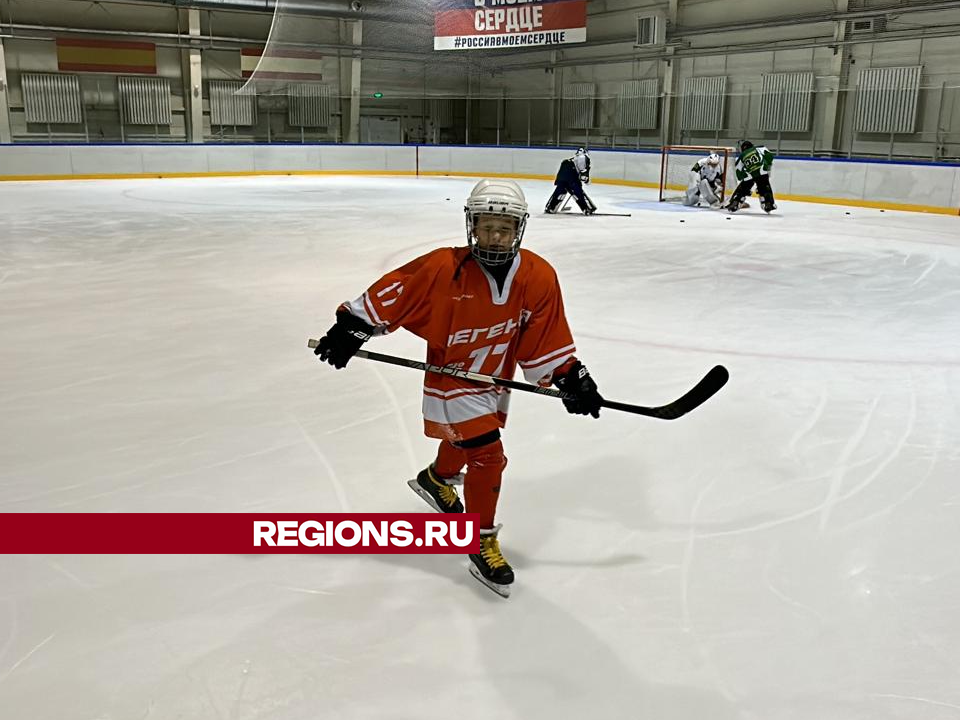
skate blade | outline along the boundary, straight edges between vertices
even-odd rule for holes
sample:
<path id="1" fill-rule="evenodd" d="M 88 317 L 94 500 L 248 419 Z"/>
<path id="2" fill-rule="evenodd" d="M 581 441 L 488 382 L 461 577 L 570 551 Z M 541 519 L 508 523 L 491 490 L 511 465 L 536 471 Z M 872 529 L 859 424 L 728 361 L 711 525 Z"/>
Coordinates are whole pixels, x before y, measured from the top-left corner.
<path id="1" fill-rule="evenodd" d="M 504 585 L 492 582 L 486 579 L 472 563 L 469 567 L 470 572 L 472 576 L 489 589 L 498 595 L 504 598 L 510 598 L 511 585 Z"/>
<path id="2" fill-rule="evenodd" d="M 443 512 L 432 497 L 425 491 L 421 488 L 415 479 L 413 479 L 408 481 L 408 485 L 414 492 L 437 512 Z"/>

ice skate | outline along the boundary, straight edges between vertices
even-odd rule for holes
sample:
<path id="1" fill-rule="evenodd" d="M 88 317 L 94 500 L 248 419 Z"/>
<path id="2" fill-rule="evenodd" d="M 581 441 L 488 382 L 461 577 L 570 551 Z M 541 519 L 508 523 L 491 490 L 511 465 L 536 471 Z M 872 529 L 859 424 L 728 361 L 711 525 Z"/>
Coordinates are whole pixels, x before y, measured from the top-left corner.
<path id="1" fill-rule="evenodd" d="M 777 209 L 776 203 L 763 203 L 762 206 L 764 211 L 769 214 L 772 211 Z"/>
<path id="2" fill-rule="evenodd" d="M 416 478 L 408 481 L 410 488 L 437 511 L 443 513 L 464 513 L 464 507 L 453 484 L 462 484 L 464 475 L 460 474 L 451 478 L 441 478 L 435 474 L 432 464 L 419 473 Z"/>
<path id="3" fill-rule="evenodd" d="M 509 597 L 511 585 L 514 581 L 514 572 L 501 553 L 498 541 L 498 534 L 501 526 L 497 525 L 494 529 L 480 530 L 481 553 L 469 555 L 471 561 L 470 572 L 477 580 L 494 592 L 503 597 Z"/>

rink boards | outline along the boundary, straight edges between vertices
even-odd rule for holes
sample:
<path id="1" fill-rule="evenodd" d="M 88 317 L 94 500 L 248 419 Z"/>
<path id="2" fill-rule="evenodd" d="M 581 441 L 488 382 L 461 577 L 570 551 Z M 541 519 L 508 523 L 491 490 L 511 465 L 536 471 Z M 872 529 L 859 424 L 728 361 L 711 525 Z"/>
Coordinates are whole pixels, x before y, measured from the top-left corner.
<path id="1" fill-rule="evenodd" d="M 552 180 L 560 161 L 571 154 L 569 148 L 526 148 L 474 146 L 364 145 L 322 144 L 286 146 L 271 145 L 10 145 L 0 146 L 0 180 L 40 180 L 300 174 L 493 175 Z M 780 158 L 775 163 L 772 182 L 777 196 L 781 199 L 960 215 L 960 165 L 836 159 Z M 658 188 L 660 152 L 592 149 L 594 183 Z"/>

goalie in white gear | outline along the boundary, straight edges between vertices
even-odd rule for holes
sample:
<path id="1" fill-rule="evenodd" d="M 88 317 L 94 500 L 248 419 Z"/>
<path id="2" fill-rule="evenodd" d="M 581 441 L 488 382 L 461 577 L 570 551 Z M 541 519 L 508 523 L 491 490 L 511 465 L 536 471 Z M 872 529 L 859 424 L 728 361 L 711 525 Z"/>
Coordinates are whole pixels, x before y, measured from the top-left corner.
<path id="1" fill-rule="evenodd" d="M 689 185 L 682 203 L 687 206 L 697 206 L 703 203 L 711 207 L 719 207 L 724 179 L 719 154 L 711 153 L 708 157 L 698 160 L 691 169 Z"/>

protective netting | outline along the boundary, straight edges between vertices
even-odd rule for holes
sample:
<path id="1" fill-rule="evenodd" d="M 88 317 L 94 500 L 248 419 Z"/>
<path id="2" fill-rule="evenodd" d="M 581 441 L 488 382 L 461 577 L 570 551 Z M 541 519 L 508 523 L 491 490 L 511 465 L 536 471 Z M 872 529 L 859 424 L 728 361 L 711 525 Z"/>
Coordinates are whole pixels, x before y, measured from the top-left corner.
<path id="1" fill-rule="evenodd" d="M 261 95 L 288 95 L 300 93 L 304 85 L 324 84 L 333 95 L 350 96 L 350 87 L 341 76 L 341 61 L 363 56 L 363 84 L 376 86 L 380 74 L 389 82 L 389 90 L 394 96 L 447 98 L 464 97 L 464 79 L 468 80 L 470 96 L 477 99 L 500 97 L 497 79 L 507 58 L 516 55 L 506 51 L 480 51 L 437 52 L 433 50 L 434 23 L 436 8 L 435 0 L 401 0 L 387 6 L 355 2 L 356 12 L 346 12 L 352 5 L 344 3 L 340 18 L 348 22 L 334 24 L 335 17 L 299 0 L 276 0 L 270 30 L 264 47 L 245 49 L 242 59 L 243 86 L 239 93 Z M 362 28 L 358 28 L 349 20 L 362 20 Z M 549 96 L 550 86 L 544 85 L 541 93 Z"/>
<path id="2" fill-rule="evenodd" d="M 563 71 L 546 72 L 540 64 L 531 64 L 531 52 L 508 48 L 435 50 L 437 3 L 432 0 L 362 0 L 363 8 L 354 12 L 349 0 L 277 0 L 264 46 L 241 49 L 242 86 L 236 94 L 250 97 L 252 124 L 241 125 L 240 132 L 269 142 L 320 140 L 369 143 L 498 144 L 534 144 L 553 137 L 585 108 L 597 107 L 596 114 L 613 112 L 616 98 L 566 97 Z M 223 138 L 239 136 L 235 124 L 221 122 L 215 131 Z"/>
<path id="3" fill-rule="evenodd" d="M 327 48 L 339 44 L 339 37 L 319 33 L 317 23 L 297 9 L 300 4 L 294 0 L 277 0 L 267 40 L 262 48 L 246 48 L 242 51 L 241 68 L 245 83 L 240 92 L 244 94 L 269 95 L 286 95 L 304 83 L 335 83 L 337 74 L 336 55 L 331 55 Z"/>

